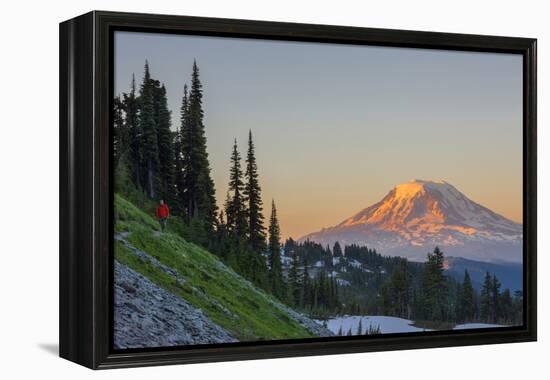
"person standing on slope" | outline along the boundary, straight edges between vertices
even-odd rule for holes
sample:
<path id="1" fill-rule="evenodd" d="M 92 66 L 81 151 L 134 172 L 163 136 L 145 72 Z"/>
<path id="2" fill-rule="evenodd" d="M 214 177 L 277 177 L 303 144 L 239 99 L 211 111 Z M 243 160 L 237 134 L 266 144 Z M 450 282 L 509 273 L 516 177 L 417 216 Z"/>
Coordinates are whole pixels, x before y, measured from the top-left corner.
<path id="1" fill-rule="evenodd" d="M 159 222 L 161 229 L 162 233 L 166 227 L 167 218 L 169 217 L 169 210 L 168 206 L 164 203 L 164 200 L 160 200 L 160 203 L 156 210 L 156 216 Z"/>

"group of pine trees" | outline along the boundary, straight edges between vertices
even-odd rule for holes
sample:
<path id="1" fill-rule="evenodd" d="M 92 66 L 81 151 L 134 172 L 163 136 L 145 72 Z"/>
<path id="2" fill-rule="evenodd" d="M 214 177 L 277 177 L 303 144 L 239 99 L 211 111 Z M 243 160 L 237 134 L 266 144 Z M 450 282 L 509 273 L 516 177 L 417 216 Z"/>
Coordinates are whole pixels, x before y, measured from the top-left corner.
<path id="1" fill-rule="evenodd" d="M 283 252 L 290 261 L 288 272 L 288 303 L 315 316 L 348 314 L 353 315 L 388 315 L 418 321 L 430 321 L 433 328 L 462 323 L 477 322 L 507 325 L 522 323 L 522 309 L 523 301 L 521 292 L 512 293 L 507 289 L 500 291 L 500 283 L 495 275 L 487 273 L 482 289 L 478 292 L 474 287 L 470 274 L 466 270 L 462 282 L 445 275 L 445 255 L 437 246 L 424 263 L 411 262 L 404 258 L 396 257 L 384 257 L 374 250 L 364 246 L 350 245 L 343 246 L 336 242 L 331 248 L 311 241 L 297 242 L 289 238 L 285 243 Z M 332 274 L 337 273 L 338 279 Z"/>
<path id="2" fill-rule="evenodd" d="M 287 296 L 288 304 L 311 315 L 321 318 L 325 316 L 343 313 L 344 306 L 341 299 L 342 289 L 333 273 L 333 258 L 329 248 L 328 252 L 318 244 L 308 241 L 299 243 L 290 238 L 285 241 L 283 252 L 289 261 L 287 280 Z M 312 274 L 312 267 L 316 268 L 316 262 L 321 262 L 321 269 Z"/>
<path id="3" fill-rule="evenodd" d="M 235 140 L 230 159 L 229 189 L 223 210 L 218 211 L 208 155 L 204 121 L 203 98 L 203 88 L 197 63 L 193 63 L 190 86 L 184 86 L 179 117 L 179 126 L 173 132 L 165 85 L 152 77 L 149 64 L 146 60 L 141 85 L 137 88 L 134 75 L 131 81 L 130 91 L 114 98 L 113 113 L 114 132 L 113 145 L 116 191 L 128 197 L 140 207 L 151 211 L 159 200 L 164 200 L 181 223 L 180 233 L 189 240 L 205 247 L 221 257 L 237 271 L 250 280 L 283 300 L 287 300 L 287 288 L 281 265 L 280 229 L 276 207 L 273 200 L 268 230 L 265 226 L 262 197 L 253 139 L 250 130 L 244 170 L 241 165 L 241 157 Z"/>
<path id="4" fill-rule="evenodd" d="M 205 227 L 213 227 L 216 213 L 214 185 L 210 172 L 203 121 L 202 98 L 202 85 L 199 78 L 199 68 L 194 62 L 189 94 L 186 86 L 184 91 L 181 112 L 181 124 L 175 133 L 171 128 L 171 112 L 168 108 L 168 103 L 165 85 L 151 76 L 149 64 L 145 62 L 143 79 L 138 92 L 133 76 L 129 92 L 116 97 L 114 101 L 114 132 L 113 145 L 117 190 L 125 192 L 135 190 L 144 195 L 144 199 L 156 201 L 162 199 L 172 206 L 188 223 L 193 219 L 199 219 L 205 223 Z"/>
<path id="5" fill-rule="evenodd" d="M 479 319 L 486 323 L 501 324 L 516 324 L 522 320 L 523 300 L 523 293 L 520 291 L 516 291 L 513 296 L 508 288 L 500 291 L 501 285 L 497 277 L 486 272 L 483 285 L 479 299 Z"/>
<path id="6" fill-rule="evenodd" d="M 358 293 L 362 293 L 366 290 L 357 284 L 370 284 L 377 286 L 372 274 L 358 270 L 357 265 L 361 261 L 361 266 L 376 267 L 389 266 L 393 265 L 394 259 L 390 258 L 384 258 L 373 249 L 352 245 L 342 247 L 337 241 L 332 247 L 324 246 L 308 240 L 301 242 L 297 242 L 290 238 L 285 241 L 283 252 L 288 263 L 287 278 L 287 295 L 288 303 L 294 307 L 316 317 L 321 318 L 332 315 L 351 314 L 355 315 L 364 314 L 367 310 L 362 300 L 357 297 Z M 347 280 L 339 278 L 344 273 Z"/>
<path id="7" fill-rule="evenodd" d="M 165 86 L 151 77 L 148 62 L 145 63 L 144 76 L 138 92 L 136 87 L 135 78 L 132 79 L 130 92 L 114 98 L 114 123 L 115 133 L 113 141 L 115 169 L 118 175 L 117 179 L 131 180 L 134 185 L 151 199 L 168 199 L 174 195 L 174 156 L 173 134 L 171 130 L 171 116 L 168 106 Z"/>
<path id="8" fill-rule="evenodd" d="M 234 141 L 230 157 L 230 165 L 228 190 L 224 208 L 218 215 L 216 226 L 217 235 L 216 244 L 210 249 L 226 260 L 230 265 L 247 278 L 282 300 L 286 298 L 285 285 L 281 264 L 280 227 L 275 203 L 272 199 L 271 214 L 267 231 L 263 214 L 263 203 L 259 181 L 259 176 L 252 133 L 249 130 L 247 152 L 243 168 L 236 138 Z"/>
<path id="9" fill-rule="evenodd" d="M 432 253 L 429 253 L 419 276 L 412 275 L 413 264 L 404 259 L 393 271 L 384 284 L 381 289 L 379 300 L 380 311 L 384 314 L 410 319 L 435 322 L 462 323 L 477 322 L 508 325 L 522 323 L 523 294 L 518 291 L 513 296 L 508 288 L 500 292 L 501 285 L 495 274 L 491 275 L 487 272 L 483 286 L 479 294 L 474 287 L 469 273 L 466 269 L 461 283 L 445 275 L 444 260 L 444 254 L 437 246 Z"/>

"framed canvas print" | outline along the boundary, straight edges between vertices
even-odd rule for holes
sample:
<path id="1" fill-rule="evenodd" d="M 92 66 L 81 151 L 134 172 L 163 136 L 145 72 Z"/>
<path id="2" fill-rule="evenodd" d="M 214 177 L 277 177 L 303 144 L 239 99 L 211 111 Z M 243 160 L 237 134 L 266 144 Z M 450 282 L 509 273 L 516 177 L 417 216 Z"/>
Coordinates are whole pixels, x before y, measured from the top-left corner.
<path id="1" fill-rule="evenodd" d="M 95 11 L 60 24 L 60 356 L 91 368 L 106 368 L 531 341 L 536 339 L 536 39 L 466 35 Z"/>

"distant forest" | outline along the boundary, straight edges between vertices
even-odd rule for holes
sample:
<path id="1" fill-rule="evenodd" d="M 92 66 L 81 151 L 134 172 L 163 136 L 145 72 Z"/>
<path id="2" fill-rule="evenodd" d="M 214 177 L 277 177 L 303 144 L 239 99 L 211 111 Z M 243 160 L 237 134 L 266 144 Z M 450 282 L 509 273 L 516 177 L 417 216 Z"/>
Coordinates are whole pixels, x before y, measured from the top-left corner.
<path id="1" fill-rule="evenodd" d="M 228 190 L 222 210 L 217 207 L 215 185 L 211 175 L 204 121 L 203 91 L 198 64 L 193 63 L 189 86 L 185 85 L 179 111 L 179 123 L 173 131 L 165 84 L 151 77 L 149 65 L 146 61 L 139 89 L 135 77 L 131 78 L 130 91 L 116 96 L 113 102 L 115 191 L 151 214 L 161 198 L 169 205 L 172 214 L 167 229 L 212 252 L 239 274 L 293 308 L 320 319 L 343 314 L 366 315 L 388 315 L 410 319 L 427 328 L 450 328 L 460 322 L 481 322 L 510 325 L 522 323 L 523 297 L 520 291 L 513 294 L 507 289 L 502 290 L 499 279 L 487 272 L 481 292 L 474 290 L 467 270 L 461 282 L 445 276 L 443 253 L 436 246 L 424 263 L 415 263 L 399 257 L 385 257 L 373 249 L 356 245 L 325 247 L 311 241 L 297 242 L 290 238 L 282 243 L 275 201 L 271 200 L 270 220 L 264 220 L 263 211 L 264 206 L 252 130 L 248 135 L 248 141 L 243 159 L 236 140 L 227 142 L 232 149 L 228 162 Z"/>

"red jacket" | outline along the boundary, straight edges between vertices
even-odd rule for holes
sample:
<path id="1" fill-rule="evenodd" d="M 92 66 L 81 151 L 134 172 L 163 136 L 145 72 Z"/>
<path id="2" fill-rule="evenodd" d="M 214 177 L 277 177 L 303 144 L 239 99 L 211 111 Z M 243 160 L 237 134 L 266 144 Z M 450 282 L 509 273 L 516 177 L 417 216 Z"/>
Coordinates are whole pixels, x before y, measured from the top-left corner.
<path id="1" fill-rule="evenodd" d="M 166 218 L 169 216 L 169 209 L 167 205 L 166 204 L 162 204 L 158 206 L 156 210 L 156 215 L 157 219 Z"/>

